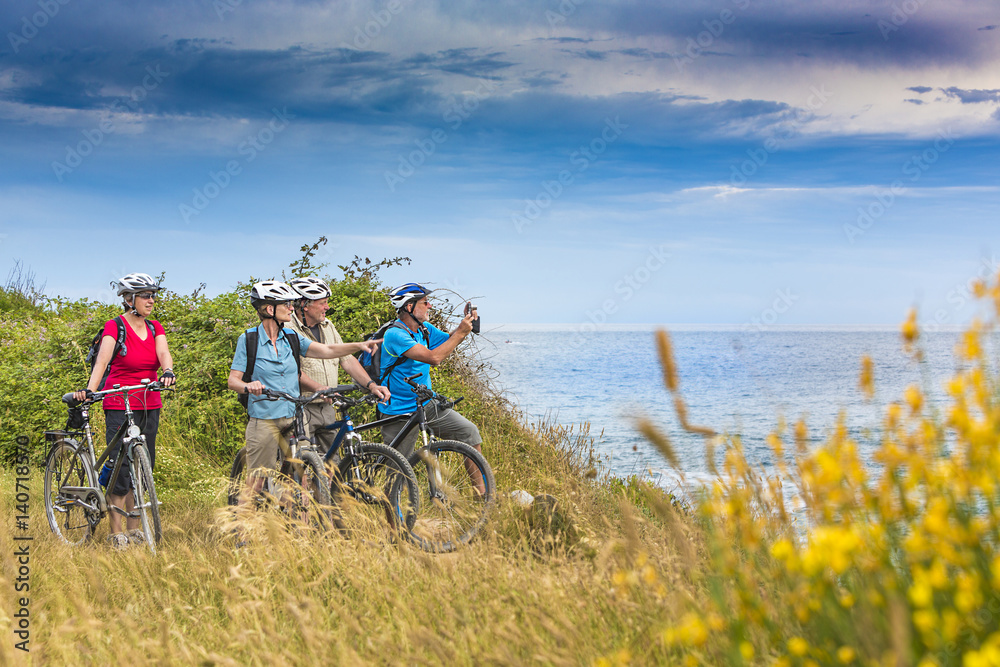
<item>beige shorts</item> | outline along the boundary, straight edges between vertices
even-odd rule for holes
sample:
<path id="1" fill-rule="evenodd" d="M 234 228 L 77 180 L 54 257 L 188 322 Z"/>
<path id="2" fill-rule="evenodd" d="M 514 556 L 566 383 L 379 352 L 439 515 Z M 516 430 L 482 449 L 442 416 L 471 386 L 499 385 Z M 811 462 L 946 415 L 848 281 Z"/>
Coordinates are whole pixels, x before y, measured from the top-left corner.
<path id="1" fill-rule="evenodd" d="M 337 429 L 331 430 L 319 429 L 317 428 L 337 421 L 339 417 L 337 410 L 331 404 L 315 402 L 305 405 L 305 421 L 308 433 L 314 437 L 321 454 L 324 455 L 332 443 L 337 433 Z"/>
<path id="2" fill-rule="evenodd" d="M 246 428 L 247 471 L 252 472 L 262 468 L 268 471 L 278 470 L 279 449 L 285 457 L 290 456 L 290 451 L 287 438 L 280 435 L 280 431 L 292 422 L 292 418 L 264 419 L 250 418 Z M 264 470 L 257 474 L 268 474 Z"/>

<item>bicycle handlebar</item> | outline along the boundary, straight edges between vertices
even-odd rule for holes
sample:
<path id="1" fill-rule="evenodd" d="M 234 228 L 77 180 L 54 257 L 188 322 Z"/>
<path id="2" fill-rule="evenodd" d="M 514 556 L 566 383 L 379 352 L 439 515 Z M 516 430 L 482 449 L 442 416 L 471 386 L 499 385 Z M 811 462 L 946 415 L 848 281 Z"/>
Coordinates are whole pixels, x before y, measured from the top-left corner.
<path id="1" fill-rule="evenodd" d="M 304 395 L 294 396 L 285 392 L 264 388 L 261 393 L 263 398 L 261 400 L 275 401 L 280 400 L 287 400 L 298 405 L 304 405 L 312 402 L 318 398 L 324 397 L 335 398 L 341 398 L 340 394 L 361 389 L 360 385 L 356 384 L 351 384 L 347 385 L 340 385 L 323 390 L 317 391 L 309 395 Z"/>
<path id="2" fill-rule="evenodd" d="M 125 394 L 133 390 L 140 389 L 151 391 L 174 391 L 173 389 L 165 386 L 159 381 L 150 381 L 146 380 L 139 384 L 127 386 L 116 386 L 110 389 L 94 392 L 89 392 L 88 397 L 82 401 L 78 401 L 73 398 L 75 392 L 71 392 L 63 395 L 61 400 L 71 408 L 96 402 L 107 395 L 118 393 Z"/>
<path id="3" fill-rule="evenodd" d="M 465 397 L 460 397 L 453 399 L 436 392 L 422 384 L 415 383 L 414 380 L 423 374 L 416 374 L 408 377 L 404 377 L 404 381 L 411 386 L 421 402 L 426 402 L 434 399 L 442 408 L 450 408 L 455 406 L 462 401 Z"/>

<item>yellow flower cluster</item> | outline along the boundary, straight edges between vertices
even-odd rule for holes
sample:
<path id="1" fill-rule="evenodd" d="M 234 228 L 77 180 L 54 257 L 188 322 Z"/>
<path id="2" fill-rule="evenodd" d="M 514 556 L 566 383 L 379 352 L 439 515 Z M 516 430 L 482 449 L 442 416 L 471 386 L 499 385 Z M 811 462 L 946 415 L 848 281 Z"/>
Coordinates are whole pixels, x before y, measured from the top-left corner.
<path id="1" fill-rule="evenodd" d="M 637 589 L 652 591 L 655 596 L 662 598 L 668 593 L 665 584 L 661 581 L 646 552 L 639 552 L 632 566 L 616 570 L 612 576 L 612 582 L 615 592 L 621 595 L 626 595 Z"/>
<path id="2" fill-rule="evenodd" d="M 810 447 L 806 424 L 799 420 L 792 430 L 794 452 L 786 446 L 783 422 L 768 439 L 779 475 L 770 479 L 746 460 L 739 438 L 727 439 L 721 476 L 704 492 L 698 515 L 705 530 L 708 559 L 705 589 L 708 599 L 661 633 L 665 645 L 711 651 L 719 664 L 742 664 L 766 657 L 765 663 L 785 665 L 830 664 L 1000 666 L 1000 378 L 986 351 L 996 350 L 996 322 L 1000 320 L 1000 275 L 993 283 L 977 285 L 976 293 L 996 311 L 989 322 L 974 322 L 958 341 L 957 357 L 961 365 L 946 387 L 949 405 L 938 407 L 928 403 L 926 389 L 910 385 L 899 402 L 887 405 L 879 432 L 859 435 L 849 430 L 847 416 L 842 414 L 822 445 Z M 917 359 L 923 359 L 916 311 L 911 311 L 902 327 L 902 346 Z M 874 362 L 862 358 L 859 386 L 869 400 L 875 397 Z M 616 575 L 616 586 L 643 578 L 636 568 Z M 660 339 L 661 349 L 670 349 L 664 333 Z"/>

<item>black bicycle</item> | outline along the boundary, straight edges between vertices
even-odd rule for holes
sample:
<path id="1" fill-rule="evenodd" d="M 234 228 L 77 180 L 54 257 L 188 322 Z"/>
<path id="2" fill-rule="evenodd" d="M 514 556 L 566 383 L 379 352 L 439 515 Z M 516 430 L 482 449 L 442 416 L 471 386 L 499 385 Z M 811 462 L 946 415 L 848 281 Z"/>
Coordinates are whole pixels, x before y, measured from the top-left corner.
<path id="1" fill-rule="evenodd" d="M 339 386 L 305 396 L 296 396 L 265 389 L 263 393 L 269 400 L 285 399 L 295 404 L 296 410 L 292 423 L 281 433 L 288 436 L 291 456 L 304 464 L 302 477 L 296 477 L 296 472 L 286 467 L 290 460 L 282 462 L 283 472 L 294 479 L 312 495 L 324 516 L 346 535 L 354 530 L 370 536 L 388 530 L 387 539 L 392 540 L 408 525 L 412 524 L 419 509 L 419 497 L 412 468 L 401 454 L 381 444 L 363 442 L 352 431 L 349 414 L 334 424 L 319 427 L 328 429 L 338 426 L 345 426 L 322 458 L 316 448 L 315 436 L 307 432 L 304 416 L 304 406 L 320 398 L 329 398 L 342 411 L 374 398 L 350 399 L 342 394 L 361 388 L 354 384 Z M 244 447 L 236 455 L 231 469 L 229 504 L 235 505 L 245 484 L 246 452 Z M 341 509 L 348 503 L 352 505 L 346 519 Z M 339 452 L 341 459 L 335 466 L 332 461 Z"/>
<path id="2" fill-rule="evenodd" d="M 63 396 L 62 401 L 68 405 L 70 414 L 65 429 L 44 432 L 46 440 L 52 443 L 46 462 L 44 481 L 45 511 L 51 530 L 64 541 L 73 545 L 83 544 L 92 537 L 101 519 L 113 510 L 127 519 L 139 518 L 145 540 L 153 554 L 162 535 L 159 509 L 145 437 L 135 422 L 130 405 L 129 392 L 135 390 L 161 391 L 167 389 L 157 381 L 144 380 L 141 384 L 129 386 L 116 385 L 111 389 L 89 393 L 87 399 L 81 402 L 74 399 L 72 392 Z M 88 407 L 108 394 L 122 393 L 125 407 L 125 420 L 100 456 L 96 458 Z M 129 474 L 132 484 L 133 509 L 122 509 L 108 502 L 107 498 L 121 474 Z M 98 473 L 120 441 L 123 445 L 106 485 L 107 493 L 101 489 Z"/>
<path id="3" fill-rule="evenodd" d="M 450 552 L 469 542 L 484 525 L 495 502 L 496 487 L 493 471 L 484 456 L 470 444 L 452 440 L 439 440 L 430 432 L 427 422 L 425 407 L 433 401 L 441 409 L 454 408 L 463 398 L 453 400 L 413 381 L 420 375 L 414 375 L 405 379 L 417 396 L 417 409 L 409 415 L 389 416 L 356 428 L 360 431 L 381 426 L 388 423 L 407 420 L 401 430 L 389 445 L 394 451 L 414 428 L 419 428 L 423 446 L 415 450 L 409 458 L 420 494 L 420 515 L 407 524 L 409 540 L 424 550 L 434 552 Z"/>

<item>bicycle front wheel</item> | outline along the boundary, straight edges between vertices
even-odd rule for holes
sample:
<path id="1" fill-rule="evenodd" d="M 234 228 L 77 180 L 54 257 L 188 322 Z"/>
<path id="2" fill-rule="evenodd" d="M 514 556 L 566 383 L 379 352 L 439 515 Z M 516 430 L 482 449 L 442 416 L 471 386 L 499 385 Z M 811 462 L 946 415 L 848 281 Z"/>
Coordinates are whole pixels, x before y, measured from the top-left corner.
<path id="1" fill-rule="evenodd" d="M 397 451 L 383 444 L 362 442 L 353 447 L 353 454 L 346 451 L 339 465 L 331 486 L 334 501 L 341 506 L 350 505 L 350 510 L 343 513 L 343 519 L 348 531 L 356 531 L 362 535 L 381 536 L 390 541 L 395 539 L 414 522 L 419 509 L 419 496 L 412 468 L 404 457 Z"/>
<path id="2" fill-rule="evenodd" d="M 135 446 L 133 450 L 132 475 L 135 510 L 139 515 L 146 542 L 152 552 L 156 554 L 156 544 L 160 541 L 162 534 L 159 507 L 156 495 L 151 466 L 145 445 L 140 444 Z"/>
<path id="3" fill-rule="evenodd" d="M 495 484 L 493 472 L 485 458 L 473 447 L 463 442 L 442 440 L 414 452 L 409 460 L 414 470 L 420 495 L 420 514 L 409 532 L 410 540 L 422 549 L 433 552 L 450 552 L 469 542 L 485 523 L 495 500 Z"/>
<path id="4" fill-rule="evenodd" d="M 87 459 L 83 456 L 77 446 L 62 439 L 54 444 L 47 459 L 44 477 L 44 495 L 45 511 L 51 530 L 64 541 L 72 545 L 78 545 L 90 540 L 99 517 L 95 511 L 86 509 L 81 502 L 78 494 L 68 494 L 63 487 L 91 487 L 92 482 L 96 483 L 96 478 Z M 96 507 L 99 502 L 95 492 L 92 497 L 85 500 Z"/>

